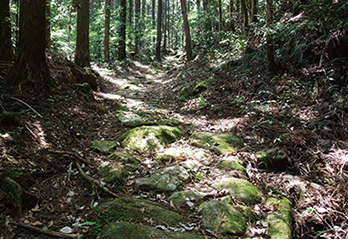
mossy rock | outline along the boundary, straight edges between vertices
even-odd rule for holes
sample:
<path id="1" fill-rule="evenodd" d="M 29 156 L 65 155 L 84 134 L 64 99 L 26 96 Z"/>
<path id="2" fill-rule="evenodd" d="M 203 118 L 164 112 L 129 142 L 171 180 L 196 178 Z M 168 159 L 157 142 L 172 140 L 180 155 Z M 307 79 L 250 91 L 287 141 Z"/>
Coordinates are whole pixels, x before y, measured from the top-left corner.
<path id="1" fill-rule="evenodd" d="M 292 237 L 292 222 L 291 207 L 291 203 L 287 198 L 283 197 L 281 199 L 273 198 L 271 198 L 267 199 L 266 206 L 270 207 L 277 210 L 269 215 L 266 220 L 268 223 L 268 232 L 272 239 L 291 239 Z"/>
<path id="2" fill-rule="evenodd" d="M 197 132 L 193 134 L 192 134 L 190 138 L 190 144 L 197 147 L 206 149 L 217 152 L 219 154 L 228 154 L 232 152 L 234 152 L 239 148 L 243 146 L 243 141 L 239 138 L 237 136 L 228 134 L 220 133 L 219 133 Z"/>
<path id="3" fill-rule="evenodd" d="M 260 191 L 253 184 L 246 180 L 245 180 L 232 177 L 230 178 L 223 178 L 214 182 L 213 186 L 218 189 L 222 189 L 230 193 L 232 197 L 243 202 L 248 205 L 252 205 L 260 203 L 262 199 L 261 198 Z"/>
<path id="4" fill-rule="evenodd" d="M 91 148 L 93 148 L 101 152 L 107 152 L 111 150 L 115 147 L 117 146 L 116 142 L 112 141 L 98 140 L 94 141 L 93 141 L 91 145 Z"/>
<path id="5" fill-rule="evenodd" d="M 201 162 L 197 160 L 193 160 L 189 159 L 190 160 L 183 161 L 179 164 L 182 166 L 186 169 L 193 171 L 197 171 L 202 165 L 202 163 Z"/>
<path id="6" fill-rule="evenodd" d="M 155 159 L 158 162 L 168 162 L 178 160 L 176 159 L 185 157 L 185 152 L 179 148 L 171 147 L 170 148 L 166 148 L 161 152 L 156 154 Z"/>
<path id="7" fill-rule="evenodd" d="M 136 150 L 141 152 L 148 151 L 152 151 L 160 147 L 165 147 L 165 146 L 178 140 L 184 135 L 183 131 L 177 128 L 163 125 L 158 126 L 143 126 L 139 127 L 129 130 L 120 136 L 116 141 L 122 142 L 122 146 L 127 149 L 132 150 Z"/>
<path id="8" fill-rule="evenodd" d="M 108 156 L 110 157 L 109 158 L 118 162 L 129 163 L 131 163 L 136 164 L 141 162 L 143 160 L 139 157 L 137 157 L 129 153 L 121 152 L 117 151 Z"/>
<path id="9" fill-rule="evenodd" d="M 237 205 L 236 207 L 242 210 L 247 217 L 249 222 L 253 223 L 260 219 L 259 218 L 257 215 L 250 207 L 242 205 Z"/>
<path id="10" fill-rule="evenodd" d="M 103 178 L 103 181 L 107 183 L 112 183 L 118 185 L 122 184 L 123 183 L 125 178 L 129 176 L 129 172 L 127 167 L 124 165 L 117 164 L 113 163 L 109 163 L 102 165 L 100 168 L 100 172 Z"/>
<path id="11" fill-rule="evenodd" d="M 129 223 L 112 222 L 104 227 L 101 233 L 97 238 L 106 239 L 199 239 L 203 238 L 203 236 L 196 234 L 189 233 L 171 232 L 158 229 L 146 225 Z"/>
<path id="12" fill-rule="evenodd" d="M 273 148 L 261 153 L 256 154 L 258 157 L 258 161 L 264 163 L 266 168 L 273 170 L 286 170 L 289 165 L 290 164 L 288 156 L 283 150 L 277 148 Z"/>
<path id="13" fill-rule="evenodd" d="M 137 179 L 135 183 L 137 187 L 141 190 L 145 191 L 166 192 L 171 192 L 175 191 L 185 183 L 188 183 L 190 180 L 190 176 L 184 167 L 176 165 L 176 166 L 167 167 L 167 168 L 160 169 L 154 173 L 149 177 Z"/>
<path id="14" fill-rule="evenodd" d="M 193 87 L 192 92 L 193 95 L 197 95 L 201 93 L 207 89 L 215 80 L 213 79 L 207 79 L 198 83 Z"/>
<path id="15" fill-rule="evenodd" d="M 168 201 L 172 202 L 175 205 L 183 206 L 186 205 L 187 201 L 198 200 L 196 199 L 201 199 L 205 196 L 203 194 L 192 190 L 185 190 L 187 191 L 182 191 L 174 192 L 168 199 Z"/>
<path id="16" fill-rule="evenodd" d="M 222 161 L 222 162 L 218 164 L 218 167 L 222 169 L 229 170 L 234 170 L 239 171 L 243 173 L 246 173 L 246 168 L 239 163 L 234 161 Z"/>
<path id="17" fill-rule="evenodd" d="M 226 234 L 238 236 L 242 236 L 246 233 L 247 225 L 246 221 L 240 212 L 235 208 L 228 203 L 221 201 L 216 200 L 212 200 L 207 202 L 202 203 L 199 207 L 199 211 L 202 216 L 204 225 L 211 230 L 212 230 L 221 234 Z"/>
<path id="18" fill-rule="evenodd" d="M 142 117 L 135 113 L 131 112 L 124 111 L 120 111 L 115 115 L 118 120 L 122 122 L 124 126 L 129 127 L 136 127 L 144 125 L 157 125 L 159 124 L 153 121 L 150 121 L 146 118 Z"/>
<path id="19" fill-rule="evenodd" d="M 157 223 L 165 223 L 171 225 L 176 225 L 180 223 L 185 223 L 187 222 L 181 215 L 177 213 L 161 207 L 159 203 L 143 199 L 137 199 L 130 197 L 122 197 L 115 200 L 101 204 L 98 208 L 98 220 L 102 225 L 108 222 L 119 221 L 130 222 L 128 221 L 139 222 L 151 219 Z"/>

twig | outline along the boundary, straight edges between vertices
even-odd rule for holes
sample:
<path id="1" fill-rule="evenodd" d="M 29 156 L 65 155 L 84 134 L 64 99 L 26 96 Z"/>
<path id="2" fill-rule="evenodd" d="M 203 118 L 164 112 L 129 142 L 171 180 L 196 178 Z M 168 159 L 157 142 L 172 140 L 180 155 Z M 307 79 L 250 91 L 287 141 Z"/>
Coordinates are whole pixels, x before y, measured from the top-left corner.
<path id="1" fill-rule="evenodd" d="M 20 223 L 15 223 L 17 222 L 10 221 L 10 224 L 26 229 L 40 233 L 55 237 L 62 238 L 76 238 L 81 236 L 78 234 L 70 234 L 62 233 L 45 229 L 43 229 L 28 225 Z"/>
<path id="2" fill-rule="evenodd" d="M 43 116 L 39 113 L 32 107 L 28 104 L 22 100 L 14 97 L 10 97 L 10 98 L 19 102 L 25 105 L 29 108 L 41 118 L 43 118 Z"/>
<path id="3" fill-rule="evenodd" d="M 70 155 L 74 157 L 81 162 L 87 164 L 95 166 L 96 164 L 93 162 L 91 162 L 81 157 L 81 156 L 74 152 L 61 150 L 56 150 L 48 149 L 48 152 L 51 153 L 62 154 L 66 154 Z"/>
<path id="4" fill-rule="evenodd" d="M 84 179 L 93 184 L 104 190 L 104 191 L 108 193 L 114 197 L 118 198 L 119 196 L 111 190 L 108 188 L 102 185 L 102 183 L 96 179 L 95 179 L 92 177 L 85 174 L 81 168 L 81 167 L 77 161 L 76 163 L 78 170 Z"/>

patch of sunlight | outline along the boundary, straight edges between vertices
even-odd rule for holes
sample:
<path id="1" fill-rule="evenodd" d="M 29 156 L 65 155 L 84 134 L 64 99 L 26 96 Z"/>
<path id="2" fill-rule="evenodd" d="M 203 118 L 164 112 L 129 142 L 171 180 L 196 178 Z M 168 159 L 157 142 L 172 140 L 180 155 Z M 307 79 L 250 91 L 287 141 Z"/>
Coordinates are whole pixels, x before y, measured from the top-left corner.
<path id="1" fill-rule="evenodd" d="M 52 146 L 50 144 L 46 142 L 44 130 L 43 129 L 40 122 L 36 121 L 36 122 L 30 124 L 28 123 L 25 124 L 26 128 L 37 142 L 39 143 L 42 148 L 48 148 Z"/>
<path id="2" fill-rule="evenodd" d="M 104 98 L 112 100 L 120 100 L 124 99 L 124 97 L 120 95 L 111 93 L 102 93 L 100 92 L 95 94 L 97 95 Z"/>

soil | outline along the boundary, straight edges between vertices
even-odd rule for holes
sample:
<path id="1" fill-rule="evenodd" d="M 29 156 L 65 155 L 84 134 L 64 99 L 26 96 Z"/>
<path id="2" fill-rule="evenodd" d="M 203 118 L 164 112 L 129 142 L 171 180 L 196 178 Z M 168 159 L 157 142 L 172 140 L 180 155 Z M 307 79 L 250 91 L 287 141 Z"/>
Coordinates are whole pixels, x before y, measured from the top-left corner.
<path id="1" fill-rule="evenodd" d="M 109 153 L 98 152 L 90 147 L 93 140 L 113 141 L 128 129 L 115 117 L 116 111 L 125 108 L 141 110 L 160 110 L 161 114 L 178 119 L 184 123 L 181 127 L 188 135 L 194 131 L 201 131 L 233 133 L 245 140 L 245 147 L 232 154 L 249 159 L 251 164 L 249 178 L 269 195 L 279 191 L 291 200 L 293 206 L 294 238 L 347 238 L 348 215 L 346 210 L 347 196 L 348 144 L 347 109 L 342 101 L 328 93 L 329 86 L 321 80 L 321 70 L 315 67 L 290 74 L 284 73 L 274 78 L 265 75 L 255 66 L 251 66 L 252 72 L 247 73 L 233 63 L 222 68 L 210 65 L 198 58 L 190 63 L 184 63 L 179 57 L 169 56 L 161 62 L 146 64 L 136 61 L 127 61 L 118 66 L 94 65 L 93 69 L 98 73 L 98 90 L 90 91 L 68 81 L 68 63 L 62 56 L 50 56 L 51 73 L 57 84 L 53 90 L 37 92 L 34 88 L 21 93 L 2 95 L 3 105 L 7 112 L 15 113 L 10 116 L 1 118 L 1 156 L 0 167 L 1 179 L 14 189 L 0 188 L 0 238 L 49 238 L 53 236 L 20 227 L 17 223 L 58 232 L 67 226 L 74 226 L 84 222 L 91 223 L 74 228 L 75 236 L 92 237 L 93 223 L 96 218 L 95 207 L 103 202 L 111 201 L 114 197 L 84 179 L 77 168 L 76 162 L 95 179 L 99 179 L 98 166 L 108 159 Z M 290 164 L 280 171 L 268 169 L 258 163 L 253 153 L 275 147 L 279 148 L 289 156 Z M 154 167 L 143 163 L 141 172 L 129 177 L 123 186 L 106 186 L 120 196 L 137 196 L 159 200 L 163 197 L 150 193 L 145 194 L 133 187 L 134 178 L 145 175 Z M 187 96 L 183 93 L 199 82 L 211 78 L 215 79 L 211 86 L 196 97 Z M 314 186 L 303 201 L 303 192 L 296 187 L 299 183 Z M 140 155 L 150 160 L 154 153 L 148 152 Z M 188 147 L 187 138 L 176 145 Z M 131 152 L 137 156 L 141 153 Z M 23 201 L 12 201 L 19 198 Z"/>

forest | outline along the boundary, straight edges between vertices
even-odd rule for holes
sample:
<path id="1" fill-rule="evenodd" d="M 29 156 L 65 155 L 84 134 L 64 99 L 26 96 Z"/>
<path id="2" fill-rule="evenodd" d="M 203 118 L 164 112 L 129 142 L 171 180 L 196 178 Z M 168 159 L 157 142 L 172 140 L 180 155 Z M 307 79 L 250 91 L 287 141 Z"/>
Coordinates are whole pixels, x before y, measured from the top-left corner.
<path id="1" fill-rule="evenodd" d="M 16 0 L 0 0 L 0 238 L 95 238 L 148 239 L 245 238 L 280 239 L 348 238 L 348 31 L 348 2 L 339 0 Z"/>

